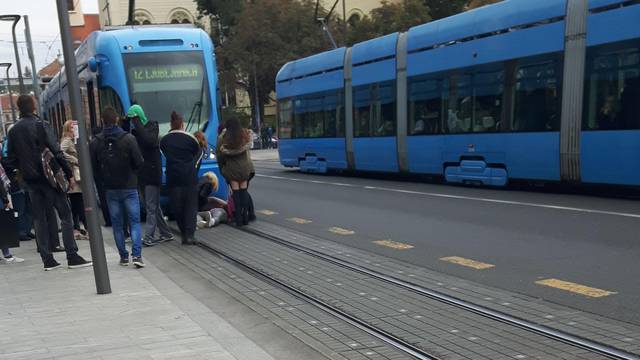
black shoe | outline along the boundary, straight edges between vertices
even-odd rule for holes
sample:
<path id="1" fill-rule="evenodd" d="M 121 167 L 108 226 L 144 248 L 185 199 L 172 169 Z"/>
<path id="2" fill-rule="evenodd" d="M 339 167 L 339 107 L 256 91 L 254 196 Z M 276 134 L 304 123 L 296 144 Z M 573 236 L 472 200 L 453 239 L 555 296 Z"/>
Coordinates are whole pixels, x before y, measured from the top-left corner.
<path id="1" fill-rule="evenodd" d="M 36 236 L 34 232 L 29 232 L 27 235 L 28 238 L 34 240 L 32 239 L 36 239 Z"/>
<path id="2" fill-rule="evenodd" d="M 253 222 L 257 220 L 257 218 L 255 214 L 256 213 L 250 213 L 249 216 L 249 222 Z"/>
<path id="3" fill-rule="evenodd" d="M 196 245 L 196 243 L 195 239 L 191 236 L 192 237 L 183 237 L 182 241 L 182 245 Z"/>
<path id="4" fill-rule="evenodd" d="M 53 253 L 65 252 L 65 248 L 62 246 L 56 246 L 50 251 Z"/>
<path id="5" fill-rule="evenodd" d="M 86 267 L 92 266 L 92 262 L 91 261 L 87 261 L 79 255 L 77 254 L 72 254 L 67 257 L 68 264 L 68 268 L 71 269 L 81 268 Z"/>
<path id="6" fill-rule="evenodd" d="M 144 246 L 149 247 L 154 246 L 158 244 L 158 241 L 155 240 L 145 239 L 142 242 L 142 243 Z"/>
<path id="7" fill-rule="evenodd" d="M 160 236 L 158 242 L 161 243 L 167 242 L 175 240 L 175 237 L 172 235 L 168 235 L 170 236 Z"/>
<path id="8" fill-rule="evenodd" d="M 142 259 L 142 257 L 133 257 L 132 260 L 133 266 L 134 264 L 136 268 L 141 268 L 145 267 L 145 265 Z"/>
<path id="9" fill-rule="evenodd" d="M 22 242 L 29 241 L 33 240 L 31 238 L 27 236 L 28 237 L 20 237 L 20 239 L 18 239 Z"/>
<path id="10" fill-rule="evenodd" d="M 122 266 L 128 266 L 129 264 L 129 258 L 121 258 L 119 262 L 119 265 Z"/>
<path id="11" fill-rule="evenodd" d="M 61 267 L 61 264 L 56 261 L 56 260 L 52 258 L 49 260 L 45 260 L 44 263 L 44 269 L 45 271 L 49 271 L 57 269 Z"/>

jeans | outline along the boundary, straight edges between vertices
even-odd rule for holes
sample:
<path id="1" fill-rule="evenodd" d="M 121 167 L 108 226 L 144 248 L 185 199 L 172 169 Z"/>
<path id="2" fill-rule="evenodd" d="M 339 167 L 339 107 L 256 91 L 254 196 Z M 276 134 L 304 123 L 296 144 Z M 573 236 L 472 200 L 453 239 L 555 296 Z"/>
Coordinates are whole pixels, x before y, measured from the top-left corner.
<path id="1" fill-rule="evenodd" d="M 168 225 L 165 220 L 160 204 L 160 187 L 158 186 L 147 185 L 144 189 L 144 195 L 147 212 L 145 235 L 145 239 L 153 241 L 156 229 L 158 229 L 160 237 L 165 238 L 171 237 L 172 235 Z"/>
<path id="2" fill-rule="evenodd" d="M 186 186 L 184 187 L 173 187 L 169 189 L 172 213 L 175 218 L 183 238 L 183 240 L 193 238 L 195 233 L 197 217 L 198 203 L 198 193 L 197 186 Z"/>
<path id="3" fill-rule="evenodd" d="M 132 257 L 140 257 L 142 250 L 142 243 L 140 217 L 140 202 L 137 189 L 120 189 L 116 190 L 106 190 L 106 198 L 109 210 L 114 237 L 121 259 L 128 259 L 129 255 L 125 243 L 125 213 L 130 227 L 132 242 Z"/>
<path id="4" fill-rule="evenodd" d="M 5 248 L 7 249 L 2 249 L 1 248 L 3 257 L 8 258 L 12 257 L 12 255 L 9 248 Z"/>
<path id="5" fill-rule="evenodd" d="M 22 190 L 11 194 L 12 201 L 14 208 L 18 213 L 18 221 L 19 237 L 22 239 L 26 239 L 33 225 L 31 210 L 28 195 Z"/>
<path id="6" fill-rule="evenodd" d="M 77 253 L 78 249 L 74 239 L 73 226 L 71 211 L 67 195 L 54 189 L 49 184 L 29 184 L 29 195 L 31 203 L 38 248 L 41 257 L 44 262 L 53 259 L 51 251 L 51 239 L 57 238 L 57 225 L 50 224 L 50 216 L 53 211 L 52 207 L 56 209 L 61 222 L 64 247 L 67 254 L 67 258 Z M 50 233 L 55 230 L 55 234 Z"/>

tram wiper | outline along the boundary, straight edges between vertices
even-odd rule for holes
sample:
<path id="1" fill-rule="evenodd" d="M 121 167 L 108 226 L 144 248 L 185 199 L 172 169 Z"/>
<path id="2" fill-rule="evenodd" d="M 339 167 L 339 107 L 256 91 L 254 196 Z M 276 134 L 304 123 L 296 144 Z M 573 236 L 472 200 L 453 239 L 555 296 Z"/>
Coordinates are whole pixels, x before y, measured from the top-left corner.
<path id="1" fill-rule="evenodd" d="M 186 129 L 188 131 L 190 131 L 194 116 L 197 116 L 197 120 L 198 122 L 197 127 L 199 130 L 200 126 L 202 109 L 202 105 L 204 96 L 204 89 L 206 77 L 203 77 L 202 82 L 199 100 L 195 103 L 190 114 L 187 124 Z"/>

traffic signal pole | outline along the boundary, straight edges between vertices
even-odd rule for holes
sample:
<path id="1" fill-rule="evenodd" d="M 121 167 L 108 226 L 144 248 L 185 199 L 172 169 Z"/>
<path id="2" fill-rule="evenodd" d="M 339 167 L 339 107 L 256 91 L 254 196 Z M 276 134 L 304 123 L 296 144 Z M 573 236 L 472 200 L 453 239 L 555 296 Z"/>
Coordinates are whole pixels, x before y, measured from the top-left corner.
<path id="1" fill-rule="evenodd" d="M 77 120 L 79 131 L 78 147 L 80 168 L 82 176 L 81 184 L 85 209 L 85 213 L 90 240 L 90 244 L 97 294 L 111 294 L 111 289 L 101 229 L 98 218 L 96 197 L 93 174 L 90 156 L 87 132 L 85 121 L 81 108 L 81 100 L 77 67 L 70 32 L 67 0 L 56 0 L 63 51 L 67 84 L 73 119 Z"/>

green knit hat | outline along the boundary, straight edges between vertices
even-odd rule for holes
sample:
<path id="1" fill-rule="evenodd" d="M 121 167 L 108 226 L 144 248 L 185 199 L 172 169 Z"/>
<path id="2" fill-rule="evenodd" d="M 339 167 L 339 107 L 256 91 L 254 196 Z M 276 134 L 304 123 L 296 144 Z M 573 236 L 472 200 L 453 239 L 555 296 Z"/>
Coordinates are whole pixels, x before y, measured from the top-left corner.
<path id="1" fill-rule="evenodd" d="M 147 124 L 148 120 L 141 106 L 136 104 L 130 107 L 127 114 L 127 117 L 131 118 L 138 117 L 143 125 Z"/>

